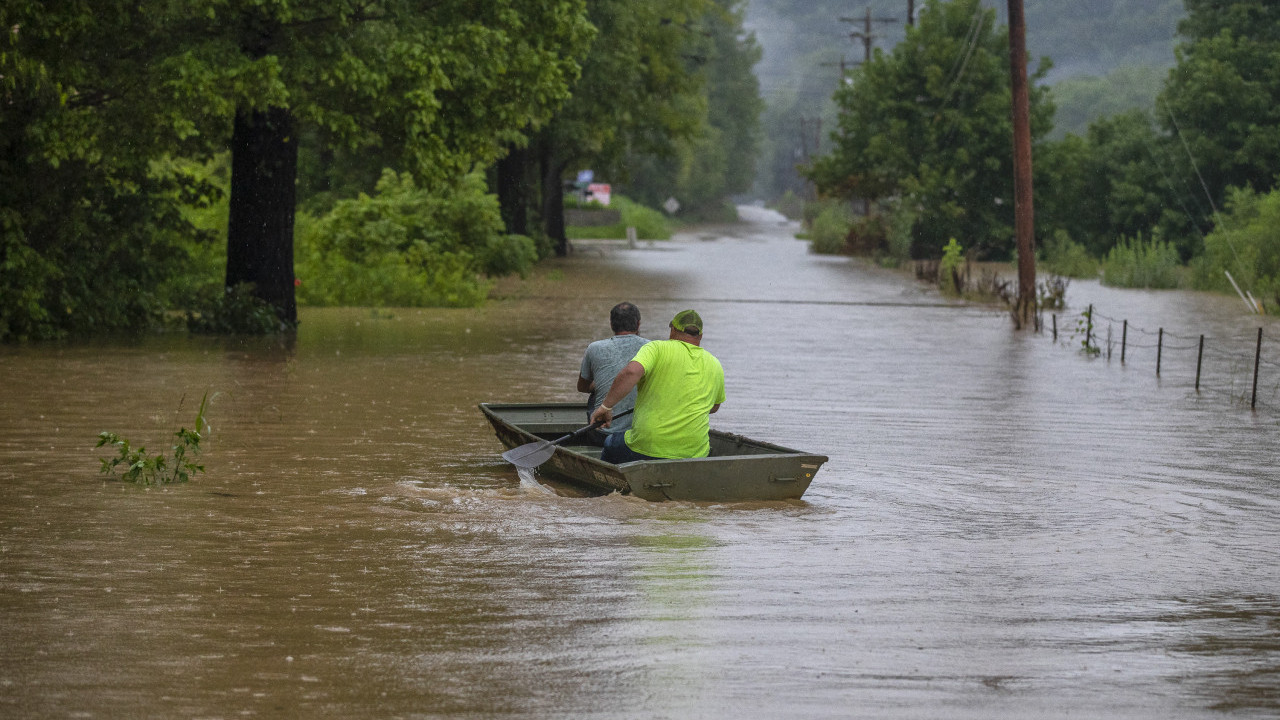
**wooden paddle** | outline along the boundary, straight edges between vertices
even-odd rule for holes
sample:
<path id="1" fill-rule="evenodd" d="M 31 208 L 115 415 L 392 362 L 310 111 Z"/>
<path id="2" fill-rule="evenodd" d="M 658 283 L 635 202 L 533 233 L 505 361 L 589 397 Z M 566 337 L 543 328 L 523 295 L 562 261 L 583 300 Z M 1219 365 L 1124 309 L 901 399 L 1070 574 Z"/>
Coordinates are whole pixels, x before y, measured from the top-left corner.
<path id="1" fill-rule="evenodd" d="M 503 453 L 502 457 L 507 461 L 521 468 L 534 468 L 546 462 L 554 453 L 556 447 L 601 426 L 603 422 L 596 422 L 555 440 L 541 440 L 511 449 Z M 633 412 L 634 407 L 613 416 L 614 420 Z"/>

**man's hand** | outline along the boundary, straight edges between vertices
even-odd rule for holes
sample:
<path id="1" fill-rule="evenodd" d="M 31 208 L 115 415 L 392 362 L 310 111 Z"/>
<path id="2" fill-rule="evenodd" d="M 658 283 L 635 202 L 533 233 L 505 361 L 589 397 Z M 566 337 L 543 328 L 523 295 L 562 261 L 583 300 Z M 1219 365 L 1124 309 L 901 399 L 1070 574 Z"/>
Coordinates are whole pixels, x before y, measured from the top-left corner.
<path id="1" fill-rule="evenodd" d="M 601 404 L 592 414 L 590 419 L 591 425 L 601 421 L 603 427 L 610 427 L 613 416 L 612 408 L 607 408 Z"/>

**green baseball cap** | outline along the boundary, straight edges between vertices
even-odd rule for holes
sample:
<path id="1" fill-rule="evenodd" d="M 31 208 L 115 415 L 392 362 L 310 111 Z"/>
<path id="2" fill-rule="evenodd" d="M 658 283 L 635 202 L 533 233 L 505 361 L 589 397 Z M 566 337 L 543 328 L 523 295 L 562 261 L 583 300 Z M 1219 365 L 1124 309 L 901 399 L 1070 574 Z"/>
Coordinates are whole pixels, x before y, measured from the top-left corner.
<path id="1" fill-rule="evenodd" d="M 701 317 L 693 309 L 680 311 L 675 316 L 669 325 L 677 330 L 690 335 L 701 335 L 703 330 L 703 322 Z"/>

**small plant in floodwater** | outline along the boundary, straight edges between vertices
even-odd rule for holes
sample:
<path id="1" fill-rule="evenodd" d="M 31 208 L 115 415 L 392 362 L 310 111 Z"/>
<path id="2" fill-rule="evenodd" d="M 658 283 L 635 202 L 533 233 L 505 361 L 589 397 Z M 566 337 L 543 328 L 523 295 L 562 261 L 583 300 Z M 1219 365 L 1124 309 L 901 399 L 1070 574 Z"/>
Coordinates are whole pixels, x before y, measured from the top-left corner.
<path id="1" fill-rule="evenodd" d="M 943 255 L 939 267 L 939 287 L 944 294 L 954 295 L 961 294 L 963 287 L 963 282 L 960 277 L 960 269 L 963 265 L 964 259 L 962 248 L 954 238 L 950 238 L 948 243 L 943 249 Z"/>
<path id="2" fill-rule="evenodd" d="M 113 432 L 105 431 L 99 434 L 98 447 L 109 445 L 116 446 L 118 453 L 116 457 L 100 459 L 102 473 L 112 478 L 116 477 L 117 468 L 125 466 L 119 477 L 123 481 L 146 485 L 158 485 L 189 481 L 193 473 L 204 472 L 204 466 L 196 463 L 195 459 L 200 451 L 200 444 L 210 429 L 205 418 L 209 397 L 207 391 L 202 399 L 196 418 L 194 430 L 182 427 L 174 434 L 178 441 L 171 447 L 171 454 L 149 454 L 144 447 L 133 448 L 128 440 Z"/>
<path id="3" fill-rule="evenodd" d="M 1083 333 L 1084 337 L 1081 341 L 1082 351 L 1088 355 L 1093 356 L 1101 355 L 1101 350 L 1096 341 L 1096 335 L 1094 331 L 1093 310 L 1091 305 L 1076 321 L 1076 329 L 1075 334 Z"/>

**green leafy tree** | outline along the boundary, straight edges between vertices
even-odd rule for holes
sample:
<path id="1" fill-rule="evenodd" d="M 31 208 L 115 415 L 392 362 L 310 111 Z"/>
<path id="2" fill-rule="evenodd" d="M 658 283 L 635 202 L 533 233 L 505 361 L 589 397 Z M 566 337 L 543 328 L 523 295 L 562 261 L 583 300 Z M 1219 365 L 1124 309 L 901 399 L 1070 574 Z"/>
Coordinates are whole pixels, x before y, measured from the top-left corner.
<path id="1" fill-rule="evenodd" d="M 182 240 L 192 232 L 177 210 L 179 203 L 207 204 L 217 191 L 211 184 L 176 167 L 158 168 L 153 161 L 167 153 L 197 153 L 203 148 L 187 97 L 173 86 L 174 65 L 153 61 L 158 53 L 178 53 L 177 43 L 159 30 L 167 21 L 160 9 L 131 2 L 71 2 L 54 4 L 17 0 L 0 4 L 0 185 L 0 339 L 56 337 L 66 332 L 147 328 L 164 308 L 158 286 L 183 265 Z"/>
<path id="2" fill-rule="evenodd" d="M 752 185 L 760 140 L 759 117 L 763 104 L 759 97 L 759 83 L 752 70 L 762 55 L 753 35 L 745 34 L 742 28 L 744 8 L 742 0 L 714 0 L 699 24 L 700 30 L 691 38 L 697 45 L 688 52 L 702 76 L 706 113 L 700 132 L 689 138 L 678 138 L 672 152 L 660 155 L 631 153 L 625 162 L 630 178 L 624 189 L 631 197 L 652 207 L 660 207 L 668 197 L 674 197 L 681 203 L 680 214 L 685 217 L 713 219 L 737 214 L 725 204 L 730 196 L 748 191 Z"/>
<path id="3" fill-rule="evenodd" d="M 918 208 L 913 255 L 937 257 L 948 238 L 957 236 L 982 256 L 1007 257 L 1012 250 L 1013 182 L 1007 32 L 995 25 L 995 14 L 975 0 L 958 0 L 946 3 L 930 0 L 902 43 L 849 73 L 851 81 L 836 92 L 835 100 L 842 110 L 832 152 L 814 162 L 807 173 L 823 194 L 861 198 L 875 202 L 896 198 Z M 1031 112 L 1033 137 L 1043 137 L 1051 126 L 1052 107 L 1045 92 L 1033 84 L 1047 68 L 1043 62 L 1040 71 L 1032 75 Z"/>
<path id="4" fill-rule="evenodd" d="M 1196 164 L 1187 174 L 1207 187 L 1208 200 L 1220 208 L 1230 187 L 1249 187 L 1261 193 L 1275 186 L 1276 168 L 1280 167 L 1280 72 L 1280 6 L 1268 0 L 1186 0 L 1187 17 L 1178 28 L 1185 41 L 1179 46 L 1177 66 L 1171 71 L 1157 107 L 1157 117 L 1167 131 L 1185 145 L 1185 152 Z M 1196 223 L 1204 230 L 1212 223 L 1208 214 L 1197 214 Z"/>
<path id="5" fill-rule="evenodd" d="M 246 283 L 289 324 L 296 320 L 292 247 L 299 137 L 309 137 L 335 157 L 391 159 L 426 183 L 442 183 L 496 156 L 501 142 L 543 122 L 565 97 L 591 33 L 582 0 L 495 0 L 481 4 L 455 0 L 425 4 L 403 0 L 214 0 L 74 1 L 57 5 L 18 0 L 0 7 L 0 91 L 6 104 L 0 141 L 0 222 L 4 337 L 45 335 L 69 329 L 141 325 L 160 309 L 153 290 L 181 261 L 177 240 L 192 231 L 178 210 L 182 204 L 209 202 L 216 190 L 197 175 L 160 162 L 174 156 L 203 160 L 230 149 L 231 169 L 226 285 Z"/>
<path id="6" fill-rule="evenodd" d="M 1071 135 L 1061 141 L 1047 144 L 1037 156 L 1036 175 L 1036 221 L 1046 235 L 1062 230 L 1097 258 L 1105 257 L 1120 238 L 1148 234 L 1159 227 L 1186 259 L 1199 249 L 1199 234 L 1189 225 L 1192 214 L 1208 209 L 1179 145 L 1154 127 L 1150 118 L 1144 111 L 1134 110 L 1092 122 L 1084 138 Z"/>
<path id="7" fill-rule="evenodd" d="M 229 0 L 214 13 L 202 70 L 232 78 L 248 76 L 258 80 L 235 98 L 226 285 L 253 282 L 259 297 L 277 307 L 286 323 L 295 319 L 292 243 L 299 120 L 313 123 L 335 144 L 353 151 L 390 145 L 403 153 L 405 168 L 428 181 L 441 181 L 498 155 L 499 140 L 546 119 L 564 97 L 569 83 L 577 76 L 577 51 L 589 35 L 580 0 L 503 0 L 485 3 L 443 2 L 427 6 L 409 1 L 372 4 L 347 0 L 278 1 Z"/>
<path id="8" fill-rule="evenodd" d="M 602 178 L 623 177 L 626 152 L 664 152 L 677 139 L 697 134 L 705 113 L 700 76 L 691 70 L 686 50 L 695 46 L 696 28 L 707 7 L 708 0 L 655 0 L 640 3 L 623 0 L 598 0 L 589 4 L 588 15 L 597 32 L 583 63 L 582 75 L 572 89 L 572 96 L 527 143 L 515 138 L 506 159 L 496 166 L 498 193 L 510 232 L 521 234 L 536 195 L 542 232 L 560 255 L 567 252 L 563 209 L 566 174 L 590 167 Z"/>

